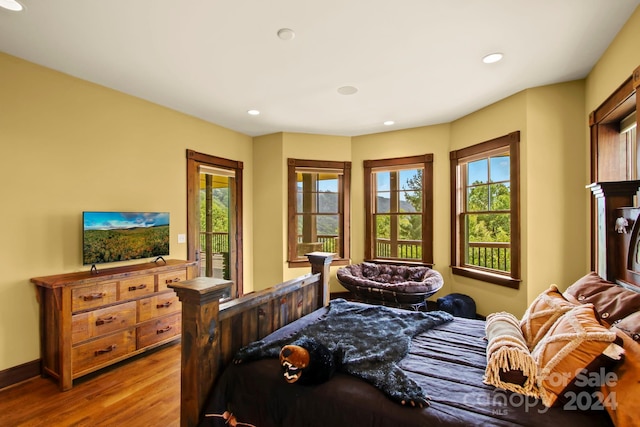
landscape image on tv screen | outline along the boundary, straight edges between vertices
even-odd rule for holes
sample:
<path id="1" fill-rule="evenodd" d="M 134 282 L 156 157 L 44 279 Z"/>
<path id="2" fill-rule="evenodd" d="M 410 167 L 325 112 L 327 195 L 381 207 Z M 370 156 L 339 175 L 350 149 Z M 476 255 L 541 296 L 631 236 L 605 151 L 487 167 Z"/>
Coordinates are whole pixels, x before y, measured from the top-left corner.
<path id="1" fill-rule="evenodd" d="M 83 212 L 83 264 L 87 265 L 131 260 L 163 256 L 169 254 L 170 233 L 169 228 L 169 212 Z"/>

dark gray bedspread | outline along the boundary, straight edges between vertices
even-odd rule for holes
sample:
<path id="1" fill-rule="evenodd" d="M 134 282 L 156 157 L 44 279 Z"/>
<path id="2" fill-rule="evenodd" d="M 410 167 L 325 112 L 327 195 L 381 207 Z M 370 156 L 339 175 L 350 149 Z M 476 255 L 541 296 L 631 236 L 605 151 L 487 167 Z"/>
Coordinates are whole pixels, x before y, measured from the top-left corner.
<path id="1" fill-rule="evenodd" d="M 588 412 L 565 410 L 560 407 L 547 409 L 534 399 L 496 389 L 482 382 L 486 361 L 483 321 L 455 317 L 454 321 L 438 326 L 414 338 L 409 354 L 399 363 L 409 376 L 421 386 L 431 398 L 431 405 L 426 408 L 410 408 L 395 403 L 371 385 L 350 375 L 339 373 L 326 383 L 316 386 L 289 385 L 283 380 L 280 365 L 276 359 L 266 359 L 227 368 L 218 384 L 205 412 L 213 414 L 222 414 L 225 410 L 233 413 L 238 423 L 246 423 L 261 427 L 278 426 L 322 427 L 331 426 L 373 427 L 378 426 L 599 426 L 613 426 L 605 410 Z M 225 421 L 221 417 L 203 418 L 202 425 L 223 426 Z M 275 339 L 290 333 L 299 326 L 295 324 L 277 332 Z"/>

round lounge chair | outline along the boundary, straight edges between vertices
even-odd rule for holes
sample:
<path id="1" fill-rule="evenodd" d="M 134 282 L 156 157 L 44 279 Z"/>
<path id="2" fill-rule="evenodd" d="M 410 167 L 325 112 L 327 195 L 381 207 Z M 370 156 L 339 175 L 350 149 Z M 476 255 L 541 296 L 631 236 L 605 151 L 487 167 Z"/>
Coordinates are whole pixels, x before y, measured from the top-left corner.
<path id="1" fill-rule="evenodd" d="M 381 264 L 364 262 L 359 264 L 353 264 L 337 269 L 337 280 L 354 295 L 354 299 L 361 302 L 418 310 L 425 305 L 427 298 L 436 293 L 443 285 L 443 279 L 439 272 L 428 267 Z"/>

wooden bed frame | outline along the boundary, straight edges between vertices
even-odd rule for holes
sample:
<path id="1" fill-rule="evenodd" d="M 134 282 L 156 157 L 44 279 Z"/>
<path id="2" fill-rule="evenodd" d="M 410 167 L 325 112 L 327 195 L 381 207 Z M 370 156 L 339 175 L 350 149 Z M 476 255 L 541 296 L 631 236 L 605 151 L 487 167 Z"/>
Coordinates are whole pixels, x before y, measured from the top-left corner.
<path id="1" fill-rule="evenodd" d="M 221 372 L 231 362 L 234 355 L 241 347 L 264 337 L 272 332 L 329 303 L 329 270 L 333 253 L 315 252 L 307 255 L 311 264 L 311 273 L 264 290 L 248 294 L 243 297 L 220 303 L 227 294 L 232 282 L 202 277 L 169 285 L 177 294 L 182 303 L 182 356 L 181 403 L 181 426 L 196 426 L 213 385 Z"/>

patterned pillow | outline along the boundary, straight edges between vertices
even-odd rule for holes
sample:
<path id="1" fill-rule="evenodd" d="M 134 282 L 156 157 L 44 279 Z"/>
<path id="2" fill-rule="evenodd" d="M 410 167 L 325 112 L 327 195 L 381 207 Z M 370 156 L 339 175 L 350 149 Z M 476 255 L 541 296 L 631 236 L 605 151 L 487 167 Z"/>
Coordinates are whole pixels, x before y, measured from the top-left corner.
<path id="1" fill-rule="evenodd" d="M 565 299 L 556 286 L 552 284 L 548 289 L 540 294 L 529 306 L 520 322 L 521 329 L 529 350 L 533 350 L 538 343 L 552 326 L 558 318 L 573 308 L 575 305 Z"/>
<path id="2" fill-rule="evenodd" d="M 640 293 L 634 292 L 616 284 L 603 279 L 596 272 L 590 272 L 570 286 L 563 294 L 568 300 L 577 303 L 593 303 L 602 320 L 610 324 L 621 319 L 630 314 L 640 310 Z"/>
<path id="3" fill-rule="evenodd" d="M 599 323 L 593 304 L 585 304 L 575 307 L 560 317 L 535 348 L 532 355 L 538 367 L 537 382 L 543 404 L 548 407 L 553 406 L 557 402 L 568 402 L 578 397 L 580 388 L 586 386 L 593 386 L 590 373 L 595 373 L 595 380 L 602 380 L 602 368 L 611 368 L 614 364 L 622 359 L 624 351 L 621 347 L 613 343 L 616 338 L 616 333 Z"/>

